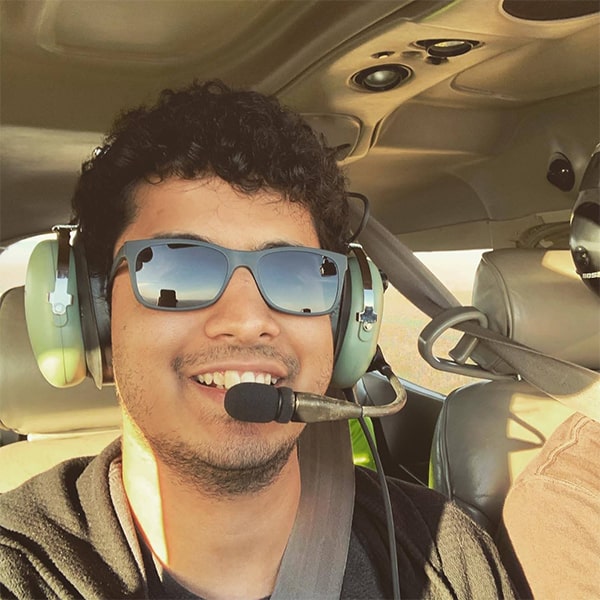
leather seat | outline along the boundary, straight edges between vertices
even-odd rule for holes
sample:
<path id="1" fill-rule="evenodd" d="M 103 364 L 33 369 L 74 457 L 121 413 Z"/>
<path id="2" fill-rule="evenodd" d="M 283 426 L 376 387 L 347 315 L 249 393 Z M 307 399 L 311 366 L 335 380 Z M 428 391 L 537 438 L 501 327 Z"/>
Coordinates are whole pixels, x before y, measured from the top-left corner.
<path id="1" fill-rule="evenodd" d="M 449 394 L 439 416 L 432 445 L 430 485 L 454 500 L 494 536 L 500 523 L 504 499 L 512 482 L 539 450 L 558 425 L 572 414 L 572 410 L 542 393 L 524 381 L 509 377 L 501 380 L 479 382 L 462 387 Z M 490 328 L 516 341 L 540 351 L 594 370 L 600 370 L 600 301 L 581 281 L 575 271 L 569 250 L 505 249 L 484 254 L 476 274 L 472 303 L 488 317 Z"/>

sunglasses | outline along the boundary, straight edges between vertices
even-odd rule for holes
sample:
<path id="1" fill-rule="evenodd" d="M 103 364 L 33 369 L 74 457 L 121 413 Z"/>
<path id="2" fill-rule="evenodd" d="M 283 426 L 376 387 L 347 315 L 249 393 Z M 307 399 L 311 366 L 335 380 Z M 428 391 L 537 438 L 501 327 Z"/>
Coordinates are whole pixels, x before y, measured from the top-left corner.
<path id="1" fill-rule="evenodd" d="M 318 316 L 333 312 L 340 300 L 347 264 L 346 255 L 314 248 L 285 246 L 256 251 L 238 251 L 199 241 L 179 238 L 167 239 L 158 238 L 125 242 L 114 259 L 109 280 L 112 281 L 123 260 L 127 261 L 129 274 L 135 296 L 142 305 L 152 309 L 176 311 L 192 310 L 207 307 L 217 302 L 226 288 L 236 268 L 245 267 L 249 269 L 265 302 L 273 309 L 289 314 Z"/>

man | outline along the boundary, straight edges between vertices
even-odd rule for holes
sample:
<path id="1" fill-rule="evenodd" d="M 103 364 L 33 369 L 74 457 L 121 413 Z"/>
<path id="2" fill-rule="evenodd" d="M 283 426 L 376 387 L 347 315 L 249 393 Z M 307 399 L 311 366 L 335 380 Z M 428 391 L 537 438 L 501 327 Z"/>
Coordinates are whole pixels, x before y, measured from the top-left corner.
<path id="1" fill-rule="evenodd" d="M 334 358 L 331 316 L 339 302 L 349 231 L 345 183 L 332 155 L 298 116 L 257 93 L 232 91 L 216 81 L 162 94 L 156 107 L 135 109 L 119 118 L 101 150 L 84 166 L 73 204 L 90 270 L 105 275 L 110 306 L 114 377 L 123 417 L 123 438 L 96 458 L 71 461 L 27 483 L 0 499 L 1 597 L 139 597 L 264 598 L 272 595 L 300 504 L 303 481 L 296 447 L 303 423 L 245 423 L 234 420 L 224 410 L 224 392 L 240 381 L 255 381 L 323 395 L 329 386 Z M 461 512 L 430 490 L 390 481 L 402 597 L 512 597 L 512 589 L 490 540 Z M 341 598 L 390 597 L 391 587 L 380 493 L 376 478 L 357 469 L 354 517 Z M 291 291 L 296 271 L 307 276 Z M 320 552 L 316 547 L 304 549 L 307 555 Z"/>

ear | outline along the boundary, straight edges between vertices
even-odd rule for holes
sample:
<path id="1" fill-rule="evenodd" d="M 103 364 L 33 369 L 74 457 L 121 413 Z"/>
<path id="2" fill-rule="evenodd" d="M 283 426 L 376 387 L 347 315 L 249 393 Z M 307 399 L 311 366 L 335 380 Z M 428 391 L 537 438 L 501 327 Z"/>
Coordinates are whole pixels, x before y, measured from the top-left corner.
<path id="1" fill-rule="evenodd" d="M 383 294 L 384 288 L 381 275 L 377 267 L 369 260 L 361 247 L 357 245 L 352 245 L 348 261 L 348 269 L 344 286 L 337 327 L 334 334 L 335 356 L 331 385 L 340 389 L 351 388 L 366 372 L 376 351 L 383 312 Z"/>
<path id="2" fill-rule="evenodd" d="M 35 247 L 30 258 L 26 275 L 25 294 L 25 311 L 27 328 L 32 348 L 40 370 L 48 382 L 56 387 L 67 387 L 79 384 L 86 376 L 86 364 L 79 309 L 75 262 L 69 242 L 69 235 L 67 232 L 63 239 L 43 241 Z"/>

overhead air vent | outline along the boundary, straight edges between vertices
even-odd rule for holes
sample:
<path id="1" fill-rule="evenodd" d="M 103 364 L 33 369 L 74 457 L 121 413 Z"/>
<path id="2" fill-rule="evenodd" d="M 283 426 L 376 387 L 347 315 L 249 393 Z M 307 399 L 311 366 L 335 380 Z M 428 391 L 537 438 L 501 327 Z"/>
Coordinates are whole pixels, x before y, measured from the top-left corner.
<path id="1" fill-rule="evenodd" d="M 438 59 L 445 59 L 462 55 L 481 45 L 481 42 L 475 40 L 461 39 L 427 39 L 414 42 L 414 45 L 425 50 L 429 56 Z"/>
<path id="2" fill-rule="evenodd" d="M 575 182 L 575 175 L 573 167 L 568 157 L 561 153 L 558 152 L 553 154 L 550 159 L 546 176 L 548 181 L 562 191 L 567 192 L 573 189 Z"/>

